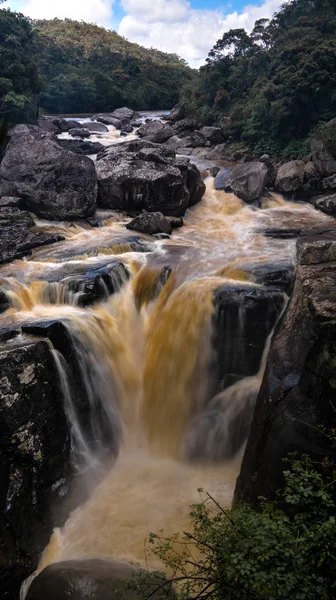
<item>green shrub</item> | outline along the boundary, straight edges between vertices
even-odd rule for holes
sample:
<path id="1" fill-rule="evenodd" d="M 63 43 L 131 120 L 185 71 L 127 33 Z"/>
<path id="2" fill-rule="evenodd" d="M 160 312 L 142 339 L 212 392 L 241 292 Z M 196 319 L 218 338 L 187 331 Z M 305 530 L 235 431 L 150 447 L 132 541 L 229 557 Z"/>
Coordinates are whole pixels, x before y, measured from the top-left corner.
<path id="1" fill-rule="evenodd" d="M 285 488 L 275 503 L 261 498 L 258 512 L 245 504 L 227 512 L 206 492 L 203 501 L 191 508 L 192 531 L 166 538 L 158 534 L 151 534 L 149 541 L 151 551 L 160 558 L 171 575 L 171 579 L 158 590 L 159 598 L 166 598 L 174 584 L 178 600 L 245 600 L 249 599 L 272 600 L 330 600 L 336 597 L 336 529 L 334 492 L 336 481 L 336 468 L 326 460 L 320 465 L 315 465 L 310 457 L 293 455 L 288 460 L 289 468 L 284 473 L 286 483 Z"/>

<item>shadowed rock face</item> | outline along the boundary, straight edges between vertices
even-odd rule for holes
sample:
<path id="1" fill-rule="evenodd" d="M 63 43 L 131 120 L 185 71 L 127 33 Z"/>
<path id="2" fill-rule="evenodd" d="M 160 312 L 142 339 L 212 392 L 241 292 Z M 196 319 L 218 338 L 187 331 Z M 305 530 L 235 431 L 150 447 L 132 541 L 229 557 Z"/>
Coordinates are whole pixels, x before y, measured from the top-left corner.
<path id="1" fill-rule="evenodd" d="M 173 129 L 169 124 L 158 121 L 153 121 L 143 125 L 138 129 L 138 134 L 142 137 L 149 141 L 156 143 L 162 143 L 166 142 L 169 138 L 173 137 L 174 133 L 175 133 Z"/>
<path id="2" fill-rule="evenodd" d="M 330 452 L 328 441 L 316 428 L 320 423 L 330 429 L 336 425 L 335 401 L 336 329 L 335 325 L 336 303 L 336 229 L 315 228 L 302 233 L 298 241 L 298 255 L 299 263 L 294 291 L 286 312 L 276 331 L 267 362 L 266 371 L 257 402 L 248 442 L 235 494 L 236 501 L 243 500 L 256 503 L 259 496 L 273 497 L 283 482 L 282 472 L 285 468 L 281 459 L 294 450 L 312 455 L 318 460 Z"/>
<path id="3" fill-rule="evenodd" d="M 78 156 L 61 147 L 53 134 L 44 131 L 38 127 L 27 125 L 18 125 L 12 131 L 10 141 L 0 168 L 0 195 L 5 196 L 21 196 L 25 208 L 44 218 L 51 219 L 65 219 L 90 216 L 94 213 L 96 207 L 97 191 L 97 182 L 94 165 L 91 160 L 83 156 Z"/>
<path id="4" fill-rule="evenodd" d="M 15 199 L 11 198 L 4 198 L 0 200 L 0 227 L 1 231 L 0 242 L 0 263 L 8 262 L 14 259 L 23 257 L 31 254 L 32 250 L 37 247 L 53 243 L 64 239 L 62 236 L 38 231 L 34 228 L 35 223 L 32 215 L 28 212 L 20 210 L 18 207 L 23 200 L 17 199 L 17 205 L 13 206 Z"/>
<path id="5" fill-rule="evenodd" d="M 152 235 L 159 233 L 164 233 L 169 235 L 172 233 L 173 227 L 169 220 L 160 212 L 150 213 L 144 210 L 141 214 L 136 217 L 129 223 L 125 226 L 130 230 L 134 230 Z"/>
<path id="6" fill-rule="evenodd" d="M 246 202 L 251 203 L 259 199 L 262 195 L 268 180 L 268 170 L 265 164 L 260 162 L 244 164 L 229 169 L 217 175 L 216 180 L 216 189 L 222 190 L 235 193 L 240 198 Z"/>
<path id="7" fill-rule="evenodd" d="M 217 355 L 217 373 L 218 391 L 222 390 L 237 381 L 249 376 L 255 375 L 259 370 L 267 338 L 272 331 L 280 315 L 284 305 L 284 295 L 281 291 L 274 288 L 265 288 L 242 284 L 234 286 L 224 286 L 216 291 L 214 301 L 215 308 L 214 327 L 214 345 Z"/>
<path id="8" fill-rule="evenodd" d="M 64 490 L 65 479 L 69 474 L 69 457 L 70 447 L 69 434 L 55 367 L 47 343 L 35 338 L 24 336 L 20 342 L 13 340 L 4 346 L 0 345 L 0 453 L 1 457 L 0 478 L 0 536 L 2 542 L 0 552 L 0 582 L 1 598 L 10 600 L 17 598 L 20 584 L 36 567 L 39 555 L 47 543 L 54 526 L 59 522 L 51 512 L 49 507 L 58 499 L 58 504 Z"/>
<path id="9" fill-rule="evenodd" d="M 98 203 L 103 208 L 112 208 L 140 212 L 143 208 L 150 212 L 161 212 L 165 215 L 172 216 L 183 216 L 187 208 L 200 201 L 205 191 L 205 186 L 197 168 L 186 160 L 177 160 L 173 151 L 153 143 L 142 140 L 135 140 L 121 144 L 117 144 L 98 154 L 96 168 L 99 188 Z"/>
<path id="10" fill-rule="evenodd" d="M 69 138 L 59 139 L 58 141 L 61 146 L 66 149 L 72 152 L 83 155 L 92 155 L 97 154 L 105 148 L 104 145 L 99 142 L 93 142 L 88 139 L 84 140 Z"/>
<path id="11" fill-rule="evenodd" d="M 129 564 L 115 561 L 101 560 L 95 560 L 73 560 L 50 565 L 33 581 L 27 596 L 27 600 L 62 600 L 67 597 L 73 600 L 141 600 L 145 595 L 157 600 L 163 596 L 161 588 L 165 578 L 154 573 L 146 583 L 146 588 L 142 594 L 128 585 L 139 570 Z M 165 597 L 173 597 L 173 595 L 165 595 Z"/>

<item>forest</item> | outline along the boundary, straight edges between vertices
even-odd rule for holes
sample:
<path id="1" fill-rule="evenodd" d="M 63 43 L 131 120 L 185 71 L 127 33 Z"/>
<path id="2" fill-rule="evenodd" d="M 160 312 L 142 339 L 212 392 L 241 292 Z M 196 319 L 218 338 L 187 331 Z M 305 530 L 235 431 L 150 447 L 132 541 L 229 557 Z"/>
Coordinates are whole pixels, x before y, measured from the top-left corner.
<path id="1" fill-rule="evenodd" d="M 320 123 L 327 122 L 336 116 L 336 0 L 293 0 L 284 5 L 272 20 L 259 19 L 250 34 L 243 29 L 236 29 L 225 32 L 209 53 L 205 66 L 201 67 L 197 84 L 186 85 L 183 91 L 183 101 L 188 113 L 201 122 L 207 124 L 217 123 L 223 127 L 231 141 L 242 142 L 258 155 L 265 152 L 290 158 L 306 154 L 308 137 Z"/>
<path id="2" fill-rule="evenodd" d="M 179 56 L 152 49 L 148 50 L 123 38 L 116 33 L 94 25 L 70 20 L 33 21 L 18 13 L 3 8 L 0 12 L 0 59 L 2 67 L 0 81 L 0 115 L 10 122 L 35 121 L 37 108 L 49 113 L 78 113 L 103 111 L 107 112 L 123 105 L 128 105 L 138 110 L 170 109 L 178 100 L 182 85 L 193 78 L 193 72 Z"/>

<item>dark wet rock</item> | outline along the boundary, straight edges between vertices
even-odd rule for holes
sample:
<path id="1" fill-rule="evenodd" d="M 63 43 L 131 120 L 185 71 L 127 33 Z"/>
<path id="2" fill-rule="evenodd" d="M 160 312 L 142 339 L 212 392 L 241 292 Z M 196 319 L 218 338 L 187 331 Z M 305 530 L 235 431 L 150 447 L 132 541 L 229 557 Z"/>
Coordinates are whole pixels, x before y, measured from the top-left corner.
<path id="1" fill-rule="evenodd" d="M 64 239 L 62 236 L 55 234 L 39 231 L 34 227 L 35 223 L 31 213 L 23 211 L 16 207 L 8 206 L 0 207 L 0 263 L 9 262 L 14 259 L 29 255 L 34 248 L 54 243 Z"/>
<path id="2" fill-rule="evenodd" d="M 225 285 L 217 289 L 214 297 L 215 315 L 214 320 L 215 324 L 214 345 L 218 356 L 217 391 L 220 391 L 245 377 L 257 374 L 259 370 L 267 338 L 274 327 L 284 307 L 284 294 L 280 289 L 256 287 L 251 284 L 237 282 L 233 285 Z"/>
<path id="3" fill-rule="evenodd" d="M 200 131 L 195 131 L 183 137 L 181 137 L 181 146 L 186 147 L 190 147 L 194 148 L 203 147 L 205 146 L 207 140 L 204 136 Z"/>
<path id="4" fill-rule="evenodd" d="M 59 144 L 64 148 L 68 150 L 77 154 L 84 155 L 88 156 L 97 154 L 107 147 L 99 142 L 87 140 L 83 140 L 68 138 L 65 139 L 59 139 Z"/>
<path id="5" fill-rule="evenodd" d="M 79 274 L 66 277 L 60 281 L 61 285 L 65 286 L 69 293 L 77 294 L 77 303 L 81 306 L 88 306 L 98 301 L 107 299 L 111 295 L 119 291 L 123 285 L 129 278 L 129 272 L 123 263 L 117 260 L 114 260 L 103 266 L 90 269 L 84 273 Z M 51 286 L 51 293 L 53 291 Z"/>
<path id="6" fill-rule="evenodd" d="M 31 125 L 19 125 L 12 130 L 10 142 L 7 147 L 6 153 L 0 167 L 0 196 L 17 196 L 22 198 L 24 207 L 41 217 L 49 219 L 67 219 L 91 216 L 95 212 L 97 193 L 97 181 L 93 162 L 88 158 L 78 155 L 63 148 L 51 134 Z"/>
<path id="7" fill-rule="evenodd" d="M 127 134 L 132 133 L 134 129 L 132 125 L 128 124 L 123 126 L 122 127 L 121 133 L 125 133 Z"/>
<path id="8" fill-rule="evenodd" d="M 148 212 L 143 210 L 141 214 L 134 218 L 131 222 L 126 225 L 126 229 L 135 230 L 150 235 L 157 234 L 161 233 L 171 235 L 173 228 L 171 222 L 160 212 Z"/>
<path id="9" fill-rule="evenodd" d="M 323 142 L 315 139 L 311 144 L 311 148 L 312 160 L 318 173 L 323 176 L 326 177 L 330 176 L 336 173 L 336 161 L 331 155 L 328 151 Z"/>
<path id="10" fill-rule="evenodd" d="M 88 130 L 92 133 L 104 133 L 109 131 L 107 126 L 100 122 L 96 121 L 85 121 L 82 125 L 84 129 Z"/>
<path id="11" fill-rule="evenodd" d="M 136 115 L 135 111 L 126 107 L 122 107 L 122 108 L 117 109 L 110 115 L 113 117 L 120 120 L 125 119 L 129 119 L 129 120 L 133 119 Z"/>
<path id="12" fill-rule="evenodd" d="M 139 211 L 144 209 L 150 212 L 161 212 L 165 215 L 176 216 L 182 216 L 188 207 L 193 205 L 201 199 L 206 189 L 197 168 L 188 162 L 176 160 L 174 152 L 162 146 L 143 140 L 133 140 L 124 144 L 117 144 L 100 153 L 97 158 L 96 167 L 99 186 L 99 206 L 103 208 L 118 209 L 130 211 L 134 210 Z"/>
<path id="13" fill-rule="evenodd" d="M 27 600 L 63 600 L 68 597 L 72 600 L 141 600 L 144 596 L 159 600 L 162 596 L 162 586 L 165 582 L 164 578 L 155 573 L 150 577 L 146 576 L 146 584 L 141 584 L 142 593 L 137 590 L 137 586 L 132 584 L 136 576 L 140 577 L 143 571 L 129 564 L 115 561 L 93 559 L 89 560 L 73 560 L 49 565 L 32 583 L 27 596 Z M 172 595 L 165 593 L 165 598 L 173 597 Z"/>
<path id="14" fill-rule="evenodd" d="M 301 228 L 268 228 L 264 229 L 256 230 L 256 233 L 261 233 L 266 237 L 278 239 L 292 239 L 297 238 L 300 234 L 302 230 Z"/>
<path id="15" fill-rule="evenodd" d="M 258 162 L 235 166 L 229 169 L 226 169 L 217 175 L 215 184 L 217 189 L 235 193 L 240 198 L 246 202 L 251 203 L 261 198 L 264 192 L 268 176 L 268 171 L 266 165 Z"/>
<path id="16" fill-rule="evenodd" d="M 55 117 L 49 117 L 41 116 L 39 120 L 39 126 L 43 129 L 50 132 L 57 134 L 68 132 L 72 128 L 81 128 L 83 127 L 81 123 L 75 120 L 59 118 Z"/>
<path id="17" fill-rule="evenodd" d="M 109 126 L 113 126 L 117 129 L 120 130 L 122 126 L 122 124 L 121 120 L 114 117 L 110 114 L 99 114 L 92 117 L 92 120 L 103 123 L 104 124 Z"/>
<path id="18" fill-rule="evenodd" d="M 69 134 L 73 137 L 78 137 L 83 139 L 85 138 L 89 138 L 91 135 L 91 131 L 87 130 L 89 129 L 81 128 L 74 128 L 69 130 Z"/>
<path id="19" fill-rule="evenodd" d="M 10 305 L 9 300 L 5 292 L 0 288 L 0 313 L 4 312 L 5 311 L 9 308 Z M 2 339 L 2 338 L 0 334 L 0 339 Z M 1 333 L 1 329 L 0 331 Z"/>
<path id="20" fill-rule="evenodd" d="M 62 133 L 62 130 L 57 123 L 58 122 L 54 122 L 54 119 L 41 117 L 38 122 L 39 127 L 45 131 L 56 134 L 57 135 Z"/>
<path id="21" fill-rule="evenodd" d="M 199 131 L 207 141 L 209 141 L 211 145 L 217 145 L 223 143 L 225 139 L 225 137 L 222 131 L 219 127 L 206 126 L 202 127 Z"/>
<path id="22" fill-rule="evenodd" d="M 258 284 L 280 290 L 288 295 L 290 295 L 292 291 L 295 279 L 295 270 L 294 265 L 284 264 L 280 263 L 278 264 L 266 263 L 242 265 L 243 270 L 250 274 L 251 280 Z"/>
<path id="23" fill-rule="evenodd" d="M 133 127 L 134 128 L 138 128 L 143 124 L 142 121 L 136 120 L 131 120 L 131 124 Z"/>
<path id="24" fill-rule="evenodd" d="M 323 190 L 327 192 L 332 192 L 336 191 L 336 174 L 334 175 L 333 175 L 323 179 L 321 183 L 322 187 L 322 191 Z"/>
<path id="25" fill-rule="evenodd" d="M 183 227 L 184 223 L 183 218 L 181 217 L 167 217 L 173 229 L 179 228 Z"/>
<path id="26" fill-rule="evenodd" d="M 221 170 L 220 167 L 216 166 L 212 167 L 209 171 L 209 174 L 213 177 L 215 178 Z"/>
<path id="27" fill-rule="evenodd" d="M 312 202 L 315 208 L 329 215 L 336 216 L 336 194 L 331 194 L 333 195 L 327 195 L 319 197 L 313 200 Z"/>
<path id="28" fill-rule="evenodd" d="M 298 191 L 302 186 L 304 182 L 305 169 L 305 165 L 303 161 L 298 160 L 294 160 L 284 164 L 279 168 L 276 176 L 275 185 L 276 189 L 283 193 L 290 193 Z"/>
<path id="29" fill-rule="evenodd" d="M 174 136 L 174 131 L 169 124 L 158 121 L 152 121 L 151 123 L 145 124 L 138 129 L 138 133 L 140 137 L 143 137 L 147 140 L 156 143 L 164 143 L 170 138 Z"/>
<path id="30" fill-rule="evenodd" d="M 189 118 L 187 118 L 177 121 L 172 125 L 173 129 L 176 134 L 180 136 L 184 136 L 196 130 L 197 128 L 197 124 L 193 120 Z"/>
<path id="31" fill-rule="evenodd" d="M 179 104 L 175 105 L 170 113 L 167 117 L 168 120 L 175 122 L 184 119 L 185 115 L 185 110 L 182 104 L 178 103 Z"/>
<path id="32" fill-rule="evenodd" d="M 257 402 L 249 438 L 235 492 L 236 503 L 242 500 L 255 504 L 259 496 L 274 498 L 284 482 L 282 473 L 286 469 L 282 459 L 293 451 L 309 454 L 318 462 L 330 454 L 330 444 L 326 436 L 318 429 L 319 424 L 329 429 L 336 427 L 336 415 L 334 407 L 335 393 L 336 332 L 335 325 L 336 301 L 336 230 L 320 228 L 304 231 L 298 241 L 298 266 L 294 291 L 284 316 L 276 331 L 268 357 L 265 374 Z"/>
<path id="33" fill-rule="evenodd" d="M 69 475 L 69 456 L 70 448 L 69 433 L 55 366 L 47 342 L 24 336 L 19 343 L 14 340 L 0 346 L 0 453 L 1 457 L 0 480 L 0 536 L 2 541 L 0 553 L 0 582 L 1 598 L 11 600 L 19 597 L 20 583 L 35 570 L 41 553 L 48 542 L 54 526 L 61 524 L 51 510 L 51 505 L 60 501 L 59 495 L 61 491 L 60 482 Z"/>

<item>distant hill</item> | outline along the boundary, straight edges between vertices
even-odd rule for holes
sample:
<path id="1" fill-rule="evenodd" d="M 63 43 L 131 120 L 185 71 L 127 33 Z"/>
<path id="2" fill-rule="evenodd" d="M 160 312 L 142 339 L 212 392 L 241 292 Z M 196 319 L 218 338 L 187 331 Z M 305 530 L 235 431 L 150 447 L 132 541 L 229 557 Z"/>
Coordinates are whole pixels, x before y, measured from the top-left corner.
<path id="1" fill-rule="evenodd" d="M 137 110 L 152 110 L 171 107 L 178 101 L 181 88 L 184 83 L 192 80 L 194 73 L 181 58 L 174 54 L 167 54 L 157 50 L 144 48 L 123 38 L 113 31 L 109 31 L 96 25 L 69 20 L 38 20 L 32 23 L 36 38 L 39 69 L 42 80 L 42 92 L 40 98 L 40 106 L 48 112 L 65 113 L 109 111 L 126 104 Z"/>

